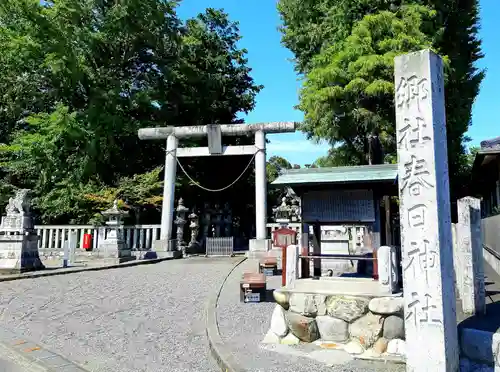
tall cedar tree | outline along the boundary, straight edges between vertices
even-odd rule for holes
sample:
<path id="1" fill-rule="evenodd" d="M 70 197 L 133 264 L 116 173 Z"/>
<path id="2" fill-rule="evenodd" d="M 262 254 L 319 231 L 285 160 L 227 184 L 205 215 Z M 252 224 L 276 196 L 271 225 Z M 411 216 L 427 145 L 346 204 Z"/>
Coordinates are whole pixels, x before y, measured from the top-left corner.
<path id="1" fill-rule="evenodd" d="M 297 72 L 304 76 L 304 86 L 299 107 L 305 112 L 304 130 L 310 137 L 326 139 L 336 146 L 330 151 L 329 159 L 319 159 L 318 164 L 335 165 L 362 164 L 366 162 L 366 134 L 373 130 L 378 131 L 386 148 L 387 161 L 395 161 L 392 66 L 391 59 L 395 54 L 414 51 L 424 47 L 430 47 L 444 57 L 446 62 L 446 98 L 449 165 L 453 198 L 459 197 L 466 176 L 467 166 L 465 143 L 469 140 L 465 135 L 471 123 L 471 109 L 484 75 L 474 65 L 482 56 L 478 30 L 478 0 L 280 0 L 278 6 L 283 22 L 282 43 L 294 53 Z M 403 24 L 408 25 L 410 34 L 419 36 L 407 41 L 408 31 L 398 28 Z M 368 43 L 372 36 L 378 43 Z M 415 19 L 419 24 L 409 24 Z"/>

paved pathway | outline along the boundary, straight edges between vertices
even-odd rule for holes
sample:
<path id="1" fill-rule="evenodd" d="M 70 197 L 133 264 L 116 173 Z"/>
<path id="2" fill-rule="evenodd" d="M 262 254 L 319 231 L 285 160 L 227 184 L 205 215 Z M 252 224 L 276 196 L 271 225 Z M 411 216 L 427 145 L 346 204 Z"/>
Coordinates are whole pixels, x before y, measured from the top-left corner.
<path id="1" fill-rule="evenodd" d="M 270 302 L 252 303 L 246 304 L 240 302 L 239 293 L 240 280 L 244 271 L 256 271 L 258 263 L 254 260 L 247 260 L 235 269 L 226 282 L 221 292 L 218 303 L 217 314 L 220 334 L 222 339 L 240 365 L 250 372 L 279 372 L 283 371 L 294 372 L 405 372 L 405 365 L 385 364 L 378 362 L 370 362 L 355 360 L 342 365 L 331 366 L 305 356 L 317 348 L 310 345 L 304 345 L 293 347 L 281 345 L 273 345 L 263 349 L 261 342 L 269 328 L 271 315 L 276 304 L 270 295 Z M 267 290 L 280 287 L 281 283 L 281 277 L 275 276 L 267 279 Z M 325 352 L 332 354 L 332 350 L 321 350 Z"/>
<path id="2" fill-rule="evenodd" d="M 208 351 L 205 333 L 205 305 L 208 296 L 218 289 L 224 277 L 239 259 L 209 259 L 200 257 L 183 260 L 172 260 L 158 264 L 24 280 L 0 283 L 0 325 L 18 333 L 60 354 L 94 372 L 158 372 L 162 371 L 181 372 L 214 372 L 218 370 Z"/>
<path id="3" fill-rule="evenodd" d="M 24 360 L 20 360 L 19 356 L 15 353 L 1 345 L 0 346 L 0 372 L 42 372 L 31 368 Z"/>

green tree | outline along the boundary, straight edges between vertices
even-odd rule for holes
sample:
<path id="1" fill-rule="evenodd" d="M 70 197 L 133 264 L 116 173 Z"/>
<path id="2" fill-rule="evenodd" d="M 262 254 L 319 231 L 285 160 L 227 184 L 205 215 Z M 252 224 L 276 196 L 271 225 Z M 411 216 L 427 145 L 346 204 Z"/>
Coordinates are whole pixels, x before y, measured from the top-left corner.
<path id="1" fill-rule="evenodd" d="M 407 6 L 395 12 L 386 11 L 366 16 L 355 25 L 350 36 L 342 43 L 326 48 L 314 58 L 314 68 L 309 72 L 301 94 L 299 107 L 305 114 L 303 129 L 309 136 L 318 139 L 327 138 L 333 146 L 337 146 L 330 155 L 340 155 L 342 160 L 337 163 L 352 164 L 366 164 L 365 156 L 368 135 L 377 131 L 387 153 L 394 152 L 394 104 L 393 61 L 395 56 L 406 51 L 431 47 L 432 41 L 424 31 L 431 33 L 431 30 L 421 30 L 427 25 L 432 25 L 434 12 L 422 6 Z"/>
<path id="2" fill-rule="evenodd" d="M 305 87 L 300 104 L 307 117 L 304 129 L 310 136 L 327 139 L 336 147 L 330 156 L 341 157 L 332 164 L 357 164 L 365 162 L 366 144 L 365 133 L 374 129 L 379 132 L 381 141 L 386 147 L 386 161 L 394 162 L 394 118 L 390 117 L 392 110 L 392 61 L 381 62 L 384 56 L 388 58 L 392 47 L 394 55 L 424 47 L 430 47 L 441 54 L 447 61 L 445 89 L 446 97 L 449 163 L 452 187 L 456 194 L 463 181 L 466 158 L 465 144 L 469 139 L 464 135 L 470 124 L 472 106 L 484 74 L 475 67 L 475 62 L 482 57 L 478 35 L 478 0 L 472 0 L 299 0 L 280 0 L 278 6 L 283 22 L 283 44 L 294 53 L 297 71 L 305 76 Z M 360 74 L 353 74 L 353 70 L 345 71 L 345 76 L 332 68 L 338 65 L 338 61 L 332 61 L 334 56 L 338 56 L 342 53 L 365 58 L 364 71 L 373 75 L 367 79 L 374 90 L 368 94 L 359 83 Z M 407 45 L 401 44 L 404 32 L 382 35 L 378 31 L 387 32 L 388 21 L 410 25 L 409 30 L 415 35 L 419 32 L 419 42 L 412 41 Z M 366 28 L 379 41 L 385 38 L 388 44 L 380 50 L 381 44 L 368 51 L 365 46 L 353 43 L 353 37 L 364 32 L 360 28 Z M 347 88 L 352 96 L 348 101 L 336 101 L 336 95 Z M 418 28 L 408 22 L 415 19 L 416 13 L 407 9 L 418 9 L 421 19 L 418 23 Z M 314 95 L 323 98 L 318 105 L 309 99 Z M 358 112 L 351 104 L 360 102 Z M 372 83 L 378 80 L 382 83 L 377 87 Z M 375 19 L 381 23 L 367 25 Z M 356 119 L 349 114 L 356 114 Z M 391 40 L 396 42 L 390 46 Z"/>
<path id="3" fill-rule="evenodd" d="M 37 0 L 5 0 L 0 3 L 0 106 L 0 136 L 5 187 L 26 187 L 34 190 L 36 206 L 43 221 L 85 221 L 93 215 L 98 203 L 88 196 L 105 194 L 109 197 L 117 193 L 126 198 L 127 190 L 134 190 L 130 183 L 150 192 L 147 184 L 162 178 L 156 168 L 164 162 L 164 144 L 159 141 L 141 142 L 137 136 L 137 129 L 150 126 L 183 125 L 235 122 L 238 112 L 247 112 L 253 108 L 255 96 L 261 88 L 252 80 L 245 56 L 246 51 L 238 48 L 239 32 L 237 24 L 230 21 L 224 12 L 211 9 L 184 24 L 176 16 L 177 1 L 141 0 L 110 1 L 90 0 L 61 0 L 41 3 Z M 145 195 L 140 198 L 128 198 L 129 202 L 152 207 L 162 201 Z M 194 162 L 190 170 L 200 170 L 200 163 Z M 180 177 L 180 186 L 188 183 Z"/>
<path id="4" fill-rule="evenodd" d="M 277 7 L 283 22 L 281 29 L 282 33 L 282 43 L 295 55 L 296 69 L 299 73 L 306 74 L 312 67 L 312 59 L 321 52 L 324 47 L 328 47 L 344 40 L 350 35 L 353 25 L 367 14 L 371 14 L 383 10 L 388 10 L 393 2 L 386 0 L 280 0 Z"/>
<path id="5" fill-rule="evenodd" d="M 467 164 L 470 169 L 472 169 L 473 164 L 475 160 L 477 154 L 480 149 L 480 147 L 478 146 L 473 146 L 469 148 L 467 154 Z"/>
<path id="6" fill-rule="evenodd" d="M 282 157 L 278 156 L 271 156 L 267 162 L 266 167 L 267 179 L 269 183 L 272 183 L 284 170 L 293 168 L 289 161 Z"/>

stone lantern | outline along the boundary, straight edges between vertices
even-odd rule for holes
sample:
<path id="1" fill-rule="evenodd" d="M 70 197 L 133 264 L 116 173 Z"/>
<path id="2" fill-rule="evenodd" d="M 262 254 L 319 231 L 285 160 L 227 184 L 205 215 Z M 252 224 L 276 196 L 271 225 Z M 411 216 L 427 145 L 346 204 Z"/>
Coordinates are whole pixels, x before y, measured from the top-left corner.
<path id="1" fill-rule="evenodd" d="M 189 248 L 192 249 L 197 245 L 197 239 L 199 232 L 199 223 L 198 216 L 195 212 L 195 210 L 193 210 L 193 211 L 188 217 L 190 221 L 190 223 L 189 227 L 191 231 L 191 235 L 189 244 Z"/>
<path id="2" fill-rule="evenodd" d="M 186 244 L 184 240 L 184 227 L 187 222 L 186 215 L 189 210 L 188 208 L 184 206 L 184 202 L 182 198 L 180 198 L 176 210 L 177 215 L 174 222 L 177 227 L 177 250 L 182 252 L 184 256 L 186 253 Z"/>
<path id="3" fill-rule="evenodd" d="M 301 214 L 299 202 L 296 198 L 293 198 L 291 202 L 290 213 L 291 222 L 296 223 L 301 221 Z"/>
<path id="4" fill-rule="evenodd" d="M 112 207 L 100 213 L 109 220 L 106 223 L 109 230 L 103 243 L 99 245 L 100 250 L 102 249 L 106 258 L 114 259 L 119 263 L 136 259 L 131 253 L 130 248 L 126 246 L 124 238 L 123 221 L 123 217 L 127 216 L 129 212 L 118 209 L 118 200 L 115 200 Z"/>
<path id="5" fill-rule="evenodd" d="M 286 197 L 282 197 L 282 202 L 278 207 L 273 209 L 274 217 L 275 221 L 281 225 L 286 226 L 290 223 L 291 213 L 291 208 L 287 205 L 286 201 Z"/>

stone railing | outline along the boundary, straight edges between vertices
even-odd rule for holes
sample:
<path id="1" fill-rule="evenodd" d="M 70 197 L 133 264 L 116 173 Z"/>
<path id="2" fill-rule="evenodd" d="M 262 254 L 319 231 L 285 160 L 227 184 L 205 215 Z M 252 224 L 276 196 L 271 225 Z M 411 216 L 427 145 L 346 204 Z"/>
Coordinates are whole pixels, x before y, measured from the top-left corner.
<path id="1" fill-rule="evenodd" d="M 83 244 L 84 234 L 92 234 L 92 248 L 97 249 L 100 240 L 105 240 L 106 227 L 98 227 L 91 225 L 36 225 L 35 229 L 39 237 L 39 249 L 42 251 L 62 251 L 64 242 L 68 239 L 69 231 L 77 232 L 77 249 L 83 250 Z M 157 224 L 151 225 L 130 225 L 124 227 L 124 233 L 125 241 L 132 250 L 148 251 L 152 249 L 153 241 L 159 239 L 161 226 Z M 354 247 L 358 244 L 358 236 L 363 234 L 364 230 L 364 226 L 350 226 L 351 236 L 351 246 Z M 297 241 L 300 241 L 303 226 L 299 223 L 291 223 L 287 226 L 297 232 Z M 272 232 L 280 228 L 281 225 L 277 223 L 270 223 L 266 225 L 268 238 L 272 238 Z"/>
<path id="2" fill-rule="evenodd" d="M 43 251 L 62 251 L 64 242 L 68 239 L 69 231 L 77 232 L 77 249 L 83 249 L 83 244 L 84 234 L 92 234 L 92 249 L 98 248 L 99 240 L 105 239 L 106 228 L 102 227 L 98 227 L 91 225 L 36 225 L 35 229 L 39 237 L 39 249 Z M 152 225 L 130 225 L 124 227 L 124 234 L 126 243 L 130 246 L 132 250 L 148 250 L 152 249 L 154 239 L 159 239 L 161 226 L 159 223 Z M 271 238 L 272 231 L 276 230 L 281 226 L 276 223 L 267 224 L 268 237 Z M 296 230 L 298 234 L 298 238 L 300 238 L 301 228 L 301 223 L 290 224 L 290 228 Z"/>
<path id="3" fill-rule="evenodd" d="M 105 239 L 107 231 L 105 227 L 97 227 L 90 225 L 36 225 L 35 229 L 39 237 L 39 249 L 42 251 L 62 251 L 64 242 L 68 239 L 70 231 L 77 232 L 77 249 L 83 250 L 83 244 L 84 234 L 92 234 L 92 248 L 95 249 L 99 246 L 99 241 Z M 151 250 L 153 240 L 159 239 L 160 233 L 160 224 L 156 225 L 136 225 L 124 227 L 124 236 L 126 244 L 133 250 Z"/>

